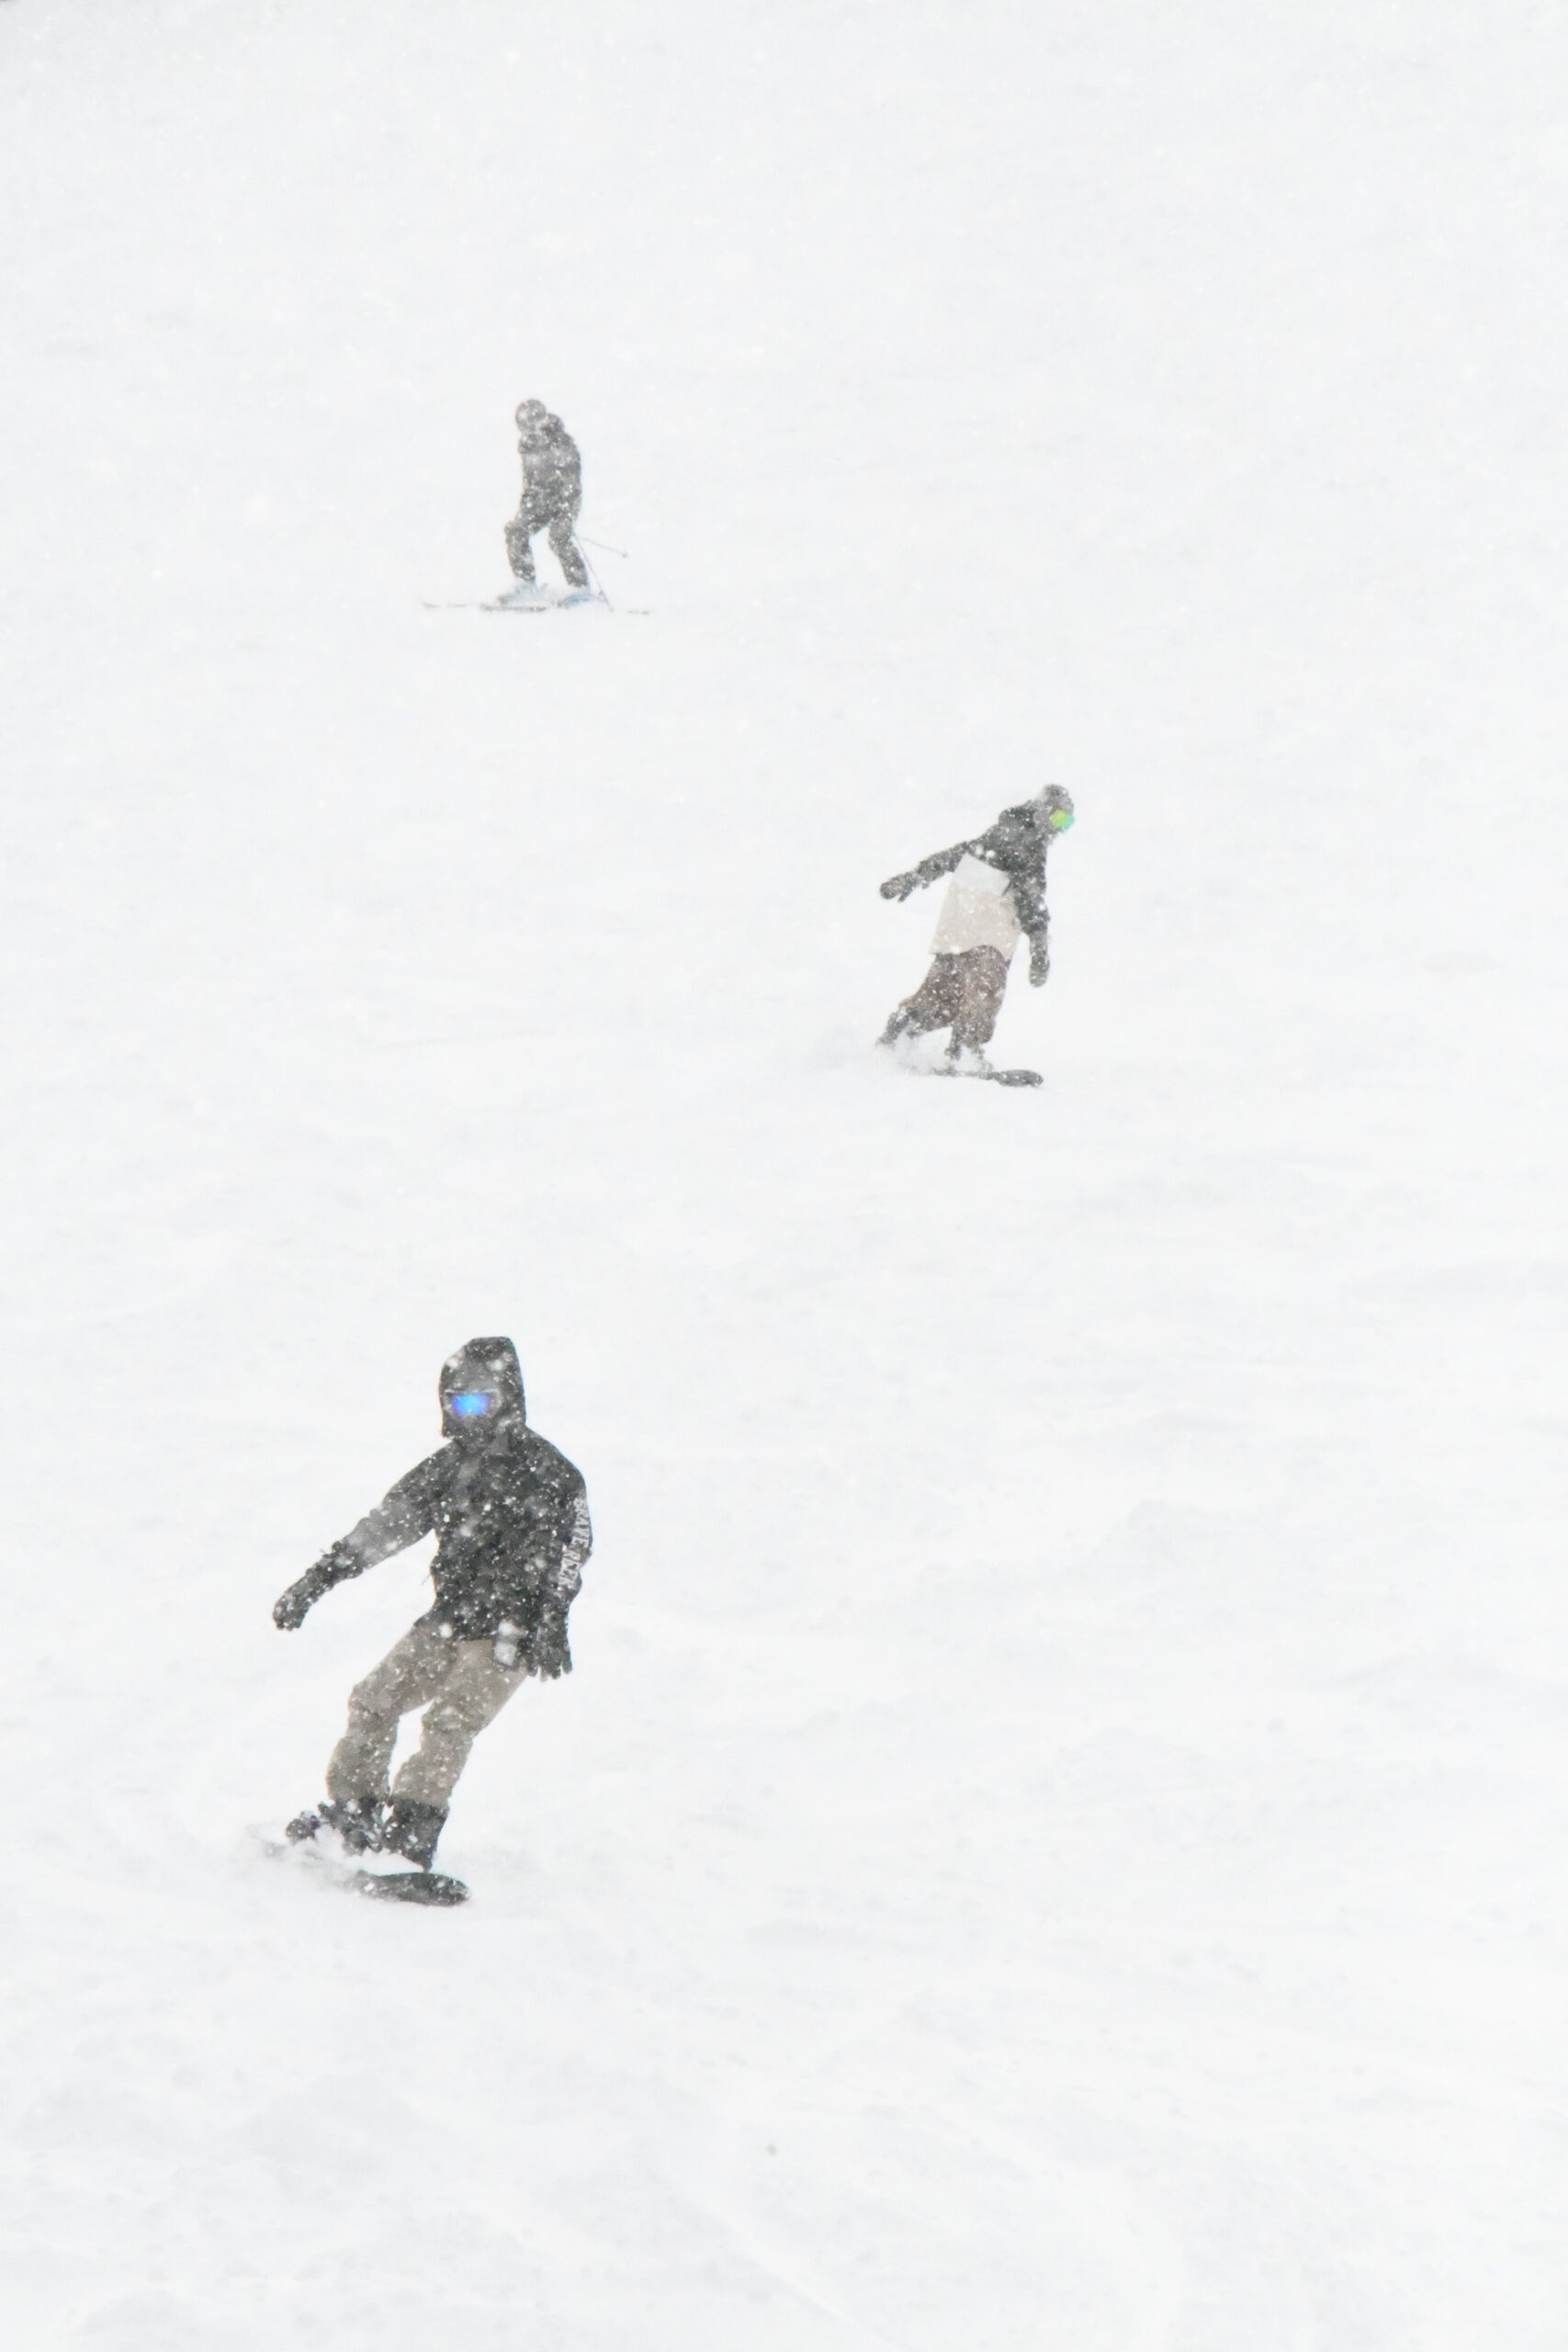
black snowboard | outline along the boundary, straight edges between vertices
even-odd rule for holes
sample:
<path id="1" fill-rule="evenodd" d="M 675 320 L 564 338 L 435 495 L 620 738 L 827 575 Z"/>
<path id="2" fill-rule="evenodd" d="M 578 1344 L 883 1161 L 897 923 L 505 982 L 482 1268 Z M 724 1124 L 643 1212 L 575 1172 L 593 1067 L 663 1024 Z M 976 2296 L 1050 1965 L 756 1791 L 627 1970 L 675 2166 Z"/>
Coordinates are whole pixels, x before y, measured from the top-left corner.
<path id="1" fill-rule="evenodd" d="M 373 1899 L 443 1907 L 454 1906 L 468 1900 L 469 1888 L 457 1877 L 427 1870 L 401 1869 L 379 1872 L 355 1866 L 323 1850 L 309 1837 L 287 1836 L 281 1842 L 265 1829 L 255 1832 L 268 1856 L 304 1865 L 319 1880 L 332 1886 Z"/>
<path id="2" fill-rule="evenodd" d="M 974 1079 L 1012 1087 L 1037 1087 L 1043 1084 L 1043 1074 L 1024 1068 L 991 1069 L 981 1070 L 965 1070 L 950 1068 L 937 1068 L 929 1073 L 942 1077 Z"/>
<path id="3" fill-rule="evenodd" d="M 374 1899 L 446 1907 L 467 1902 L 470 1891 L 465 1883 L 454 1877 L 431 1871 L 411 1870 L 380 1873 L 357 1869 L 340 1882 L 362 1895 Z"/>

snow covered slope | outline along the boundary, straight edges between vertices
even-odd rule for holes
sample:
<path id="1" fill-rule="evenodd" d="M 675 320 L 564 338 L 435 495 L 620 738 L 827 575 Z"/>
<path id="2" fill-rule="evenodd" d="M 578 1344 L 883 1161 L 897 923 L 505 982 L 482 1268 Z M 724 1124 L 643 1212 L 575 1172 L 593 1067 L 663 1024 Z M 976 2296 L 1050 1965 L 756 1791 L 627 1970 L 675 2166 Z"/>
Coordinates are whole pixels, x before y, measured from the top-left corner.
<path id="1" fill-rule="evenodd" d="M 6 1250 L 3 2302 L 25 2352 L 1558 2352 L 1564 2336 L 1563 1879 L 1562 1022 L 1562 22 L 1523 0 L 874 6 L 874 0 L 8 0 L 0 10 L 0 459 Z M 265 1863 L 246 1831 L 315 1796 L 347 1688 L 421 1606 L 421 1560 L 391 1562 L 280 1638 L 272 1598 L 434 1441 L 440 1357 L 481 1330 L 516 1334 L 537 1424 L 585 1467 L 599 1527 L 568 1683 L 525 1693 L 477 1749 L 443 1852 L 477 1894 L 452 1916 L 353 1905 Z M 1016 982 L 998 1045 L 1047 1075 L 1034 1096 L 900 1079 L 868 1045 L 923 967 L 934 902 L 881 903 L 877 882 L 1057 776 L 1080 813 L 1053 860 L 1055 970 L 1043 995 Z M 513 620 L 423 608 L 499 587 L 522 394 L 558 408 L 585 450 L 590 548 L 617 609 Z"/>

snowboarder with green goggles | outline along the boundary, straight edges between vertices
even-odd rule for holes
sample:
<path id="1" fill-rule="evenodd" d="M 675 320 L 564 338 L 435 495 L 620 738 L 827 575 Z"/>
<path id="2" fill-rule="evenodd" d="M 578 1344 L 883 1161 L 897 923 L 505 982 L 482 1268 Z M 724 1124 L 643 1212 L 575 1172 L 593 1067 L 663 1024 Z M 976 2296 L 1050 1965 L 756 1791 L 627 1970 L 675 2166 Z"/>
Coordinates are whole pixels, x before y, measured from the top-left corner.
<path id="1" fill-rule="evenodd" d="M 880 887 L 883 898 L 900 900 L 943 876 L 953 876 L 932 944 L 934 961 L 920 988 L 895 1010 L 877 1043 L 889 1048 L 904 1037 L 949 1027 L 948 1067 L 953 1073 L 1033 1081 L 1033 1073 L 996 1073 L 985 1056 L 1003 1002 L 1011 956 L 1021 936 L 1030 941 L 1030 983 L 1042 987 L 1049 973 L 1049 917 L 1045 902 L 1045 869 L 1049 844 L 1074 823 L 1074 804 L 1066 788 L 1054 783 L 1031 800 L 1004 810 L 987 831 L 925 858 L 916 868 L 891 877 Z"/>

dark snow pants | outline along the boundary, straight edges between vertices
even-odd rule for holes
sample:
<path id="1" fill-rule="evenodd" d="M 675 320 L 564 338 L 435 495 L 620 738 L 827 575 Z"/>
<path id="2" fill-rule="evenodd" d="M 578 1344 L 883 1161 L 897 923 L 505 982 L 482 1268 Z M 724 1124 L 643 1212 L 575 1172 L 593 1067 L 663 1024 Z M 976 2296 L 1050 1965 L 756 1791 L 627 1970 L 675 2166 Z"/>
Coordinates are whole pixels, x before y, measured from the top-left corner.
<path id="1" fill-rule="evenodd" d="M 505 526 L 504 533 L 510 566 L 515 577 L 530 583 L 536 578 L 530 539 L 538 533 L 547 530 L 549 543 L 569 584 L 576 590 L 589 586 L 586 564 L 573 539 L 576 510 L 550 512 L 524 502 L 515 516 Z"/>
<path id="2" fill-rule="evenodd" d="M 445 1811 L 476 1738 L 528 1677 L 525 1671 L 497 1667 L 491 1640 L 463 1641 L 442 1637 L 433 1627 L 416 1623 L 350 1695 L 347 1730 L 331 1758 L 327 1772 L 328 1794 L 334 1803 L 388 1795 L 388 1771 L 400 1717 L 424 1705 L 420 1747 L 400 1770 L 392 1795 Z"/>
<path id="3" fill-rule="evenodd" d="M 920 1034 L 951 1025 L 954 1048 L 982 1049 L 991 1038 L 1005 997 L 1009 965 L 998 948 L 981 945 L 957 954 L 938 953 L 920 989 L 899 1007 L 888 1027 L 896 1034 Z"/>

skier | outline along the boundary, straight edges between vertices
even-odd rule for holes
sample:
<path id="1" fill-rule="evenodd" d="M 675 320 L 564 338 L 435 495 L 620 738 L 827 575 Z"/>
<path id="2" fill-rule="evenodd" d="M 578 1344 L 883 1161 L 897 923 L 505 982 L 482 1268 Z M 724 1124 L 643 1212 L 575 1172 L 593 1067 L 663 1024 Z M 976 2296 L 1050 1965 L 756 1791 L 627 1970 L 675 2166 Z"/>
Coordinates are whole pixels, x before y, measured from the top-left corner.
<path id="1" fill-rule="evenodd" d="M 512 571 L 523 591 L 537 587 L 531 539 L 545 530 L 570 590 L 584 596 L 590 592 L 586 563 L 572 537 L 581 500 L 581 466 L 579 449 L 561 422 L 539 400 L 524 400 L 515 412 L 523 471 L 522 497 L 516 516 L 505 526 L 505 540 Z"/>
<path id="2" fill-rule="evenodd" d="M 947 1063 L 953 1074 L 997 1076 L 985 1053 L 1004 1001 L 1010 963 L 1021 934 L 1030 939 L 1030 983 L 1042 987 L 1049 973 L 1049 920 L 1044 895 L 1046 855 L 1051 840 L 1074 823 L 1073 800 L 1063 786 L 1049 784 L 1034 799 L 1006 809 L 986 832 L 924 859 L 914 870 L 892 877 L 880 886 L 883 898 L 900 900 L 943 875 L 953 875 L 932 944 L 934 960 L 921 987 L 893 1012 L 877 1044 L 890 1047 L 902 1037 L 950 1026 Z"/>
<path id="3" fill-rule="evenodd" d="M 352 1854 L 389 1849 L 428 1871 L 456 1785 L 476 1737 L 532 1674 L 553 1679 L 571 1669 L 566 1619 L 592 1543 L 584 1481 L 575 1466 L 527 1425 L 520 1361 L 510 1339 L 480 1337 L 461 1347 L 443 1366 L 438 1385 L 445 1445 L 417 1466 L 277 1600 L 272 1614 L 279 1630 L 295 1631 L 321 1594 L 435 1531 L 440 1540 L 431 1567 L 435 1603 L 350 1695 L 347 1729 L 327 1765 L 328 1801 L 289 1824 L 288 1836 L 298 1843 L 327 1825 Z M 421 1742 L 389 1792 L 388 1770 L 400 1717 L 424 1706 Z"/>

